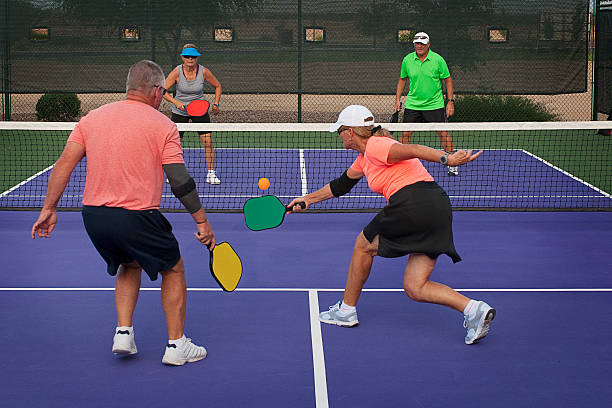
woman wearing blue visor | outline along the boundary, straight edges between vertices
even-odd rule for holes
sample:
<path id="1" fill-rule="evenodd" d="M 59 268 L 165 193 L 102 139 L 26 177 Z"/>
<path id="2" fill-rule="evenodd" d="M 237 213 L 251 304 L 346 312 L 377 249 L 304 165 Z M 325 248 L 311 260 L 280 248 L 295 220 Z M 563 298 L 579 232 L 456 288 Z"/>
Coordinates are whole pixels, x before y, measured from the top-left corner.
<path id="1" fill-rule="evenodd" d="M 211 71 L 197 62 L 201 54 L 194 44 L 185 44 L 182 51 L 181 56 L 183 63 L 175 68 L 168 76 L 165 83 L 165 88 L 169 89 L 176 84 L 176 93 L 174 97 L 168 92 L 163 98 L 173 104 L 171 120 L 176 123 L 211 123 L 209 112 L 201 116 L 190 116 L 186 110 L 186 105 L 195 100 L 204 99 L 204 84 L 207 83 L 215 89 L 215 94 L 211 112 L 216 116 L 220 110 L 220 99 L 222 92 L 222 86 Z M 215 171 L 215 155 L 211 132 L 198 132 L 204 149 L 208 170 L 206 178 L 207 183 L 217 185 L 221 182 Z M 184 132 L 179 132 L 182 139 Z"/>

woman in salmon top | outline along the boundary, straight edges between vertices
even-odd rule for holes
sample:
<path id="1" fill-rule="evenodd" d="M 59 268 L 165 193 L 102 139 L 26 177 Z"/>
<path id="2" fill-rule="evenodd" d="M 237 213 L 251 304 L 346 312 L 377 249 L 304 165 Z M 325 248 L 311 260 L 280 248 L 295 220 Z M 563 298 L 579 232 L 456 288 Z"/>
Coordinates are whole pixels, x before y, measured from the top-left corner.
<path id="1" fill-rule="evenodd" d="M 471 300 L 447 286 L 429 280 L 438 256 L 442 254 L 448 255 L 455 263 L 461 260 L 454 246 L 452 228 L 452 211 L 450 201 L 445 191 L 436 184 L 419 159 L 451 166 L 459 166 L 474 160 L 483 153 L 461 150 L 452 154 L 420 145 L 400 143 L 391 138 L 388 132 L 375 125 L 373 115 L 365 106 L 351 105 L 341 112 L 336 123 L 330 127 L 330 132 L 337 132 L 345 147 L 360 153 L 354 162 L 343 175 L 329 183 L 317 191 L 296 199 L 290 203 L 293 211 L 301 211 L 300 201 L 305 202 L 307 208 L 312 204 L 348 193 L 364 175 L 371 190 L 386 197 L 388 203 L 357 236 L 351 260 L 343 299 L 320 313 L 320 320 L 325 323 L 348 327 L 358 324 L 356 304 L 369 275 L 374 255 L 391 258 L 409 255 L 404 277 L 404 288 L 407 295 L 413 300 L 444 305 L 464 313 L 464 325 L 467 329 L 465 344 L 472 344 L 487 335 L 496 310 L 484 302 Z"/>

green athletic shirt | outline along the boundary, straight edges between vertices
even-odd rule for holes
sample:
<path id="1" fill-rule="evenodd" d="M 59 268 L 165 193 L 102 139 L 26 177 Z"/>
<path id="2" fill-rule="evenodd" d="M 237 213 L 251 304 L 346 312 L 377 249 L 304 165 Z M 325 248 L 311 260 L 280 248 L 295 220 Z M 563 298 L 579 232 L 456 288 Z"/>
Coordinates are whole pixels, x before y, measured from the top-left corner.
<path id="1" fill-rule="evenodd" d="M 441 56 L 430 49 L 427 56 L 422 63 L 415 52 L 410 53 L 403 59 L 401 69 L 401 78 L 408 78 L 409 82 L 409 92 L 406 99 L 405 108 L 416 110 L 431 110 L 444 108 L 444 100 L 440 80 L 450 77 L 450 74 L 446 62 Z"/>

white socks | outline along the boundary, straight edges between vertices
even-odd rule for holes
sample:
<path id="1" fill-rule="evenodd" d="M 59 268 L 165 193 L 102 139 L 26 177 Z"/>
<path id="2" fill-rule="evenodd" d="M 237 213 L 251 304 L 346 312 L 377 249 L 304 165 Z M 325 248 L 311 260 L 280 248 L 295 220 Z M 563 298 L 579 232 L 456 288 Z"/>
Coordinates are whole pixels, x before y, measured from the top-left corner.
<path id="1" fill-rule="evenodd" d="M 356 306 L 350 306 L 345 304 L 344 301 L 341 304 L 340 308 L 338 313 L 342 316 L 345 316 L 350 314 L 356 311 Z"/>
<path id="2" fill-rule="evenodd" d="M 181 347 L 186 340 L 186 338 L 184 334 L 183 335 L 181 338 L 173 340 L 168 339 L 168 344 L 174 344 L 180 347 L 180 345 Z"/>

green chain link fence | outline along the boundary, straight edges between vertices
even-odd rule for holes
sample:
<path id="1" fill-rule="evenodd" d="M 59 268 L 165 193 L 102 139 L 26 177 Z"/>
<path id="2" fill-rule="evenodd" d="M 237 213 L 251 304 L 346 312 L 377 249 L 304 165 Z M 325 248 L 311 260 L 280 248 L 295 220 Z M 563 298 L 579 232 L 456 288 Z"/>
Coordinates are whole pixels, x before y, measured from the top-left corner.
<path id="1" fill-rule="evenodd" d="M 418 31 L 427 31 L 431 38 L 431 48 L 443 56 L 448 63 L 458 99 L 456 109 L 463 112 L 465 120 L 508 120 L 494 112 L 484 115 L 473 101 L 479 96 L 495 95 L 520 97 L 549 113 L 548 120 L 590 120 L 593 114 L 593 76 L 589 50 L 589 0 L 542 0 L 535 2 L 516 0 L 388 0 L 329 0 L 325 1 L 291 0 L 183 0 L 179 8 L 158 0 L 58 0 L 52 1 L 0 0 L 2 29 L 1 66 L 2 115 L 4 120 L 37 120 L 36 106 L 42 95 L 49 93 L 75 93 L 81 102 L 81 115 L 106 103 L 124 98 L 125 78 L 130 64 L 142 59 L 155 60 L 168 72 L 179 63 L 178 55 L 184 43 L 195 43 L 204 55 L 198 61 L 213 72 L 223 86 L 221 113 L 213 119 L 220 122 L 330 122 L 348 104 L 357 103 L 367 105 L 382 122 L 391 115 L 402 57 L 413 51 L 411 38 Z M 165 101 L 161 110 L 169 114 L 170 107 Z"/>

